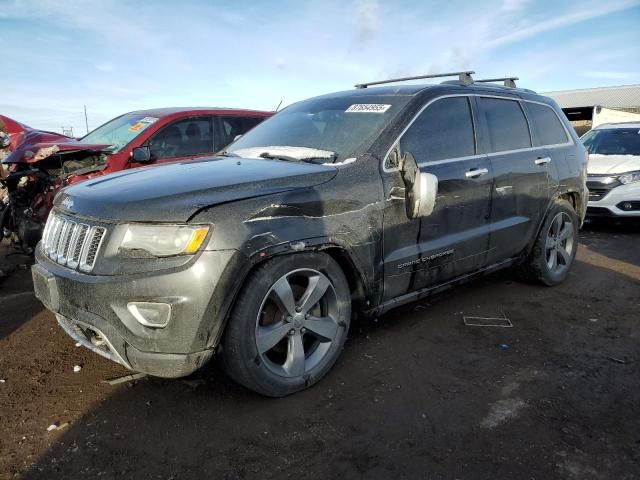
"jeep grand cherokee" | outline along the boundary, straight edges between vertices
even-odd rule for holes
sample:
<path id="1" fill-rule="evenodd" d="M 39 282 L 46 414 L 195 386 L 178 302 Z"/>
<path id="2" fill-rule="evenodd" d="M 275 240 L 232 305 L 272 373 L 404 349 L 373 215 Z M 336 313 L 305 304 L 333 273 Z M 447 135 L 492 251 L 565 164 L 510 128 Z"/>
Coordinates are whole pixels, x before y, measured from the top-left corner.
<path id="1" fill-rule="evenodd" d="M 587 197 L 585 185 L 586 151 L 555 102 L 525 89 L 474 82 L 469 72 L 461 72 L 458 80 L 441 84 L 368 87 L 321 96 L 289 106 L 236 141 L 221 157 L 123 172 L 68 187 L 58 195 L 33 267 L 36 294 L 73 338 L 98 353 L 137 371 L 165 377 L 187 376 L 218 352 L 229 375 L 244 386 L 269 396 L 284 396 L 314 384 L 329 371 L 342 350 L 354 311 L 376 315 L 463 280 L 509 266 L 517 266 L 525 278 L 550 286 L 565 280 L 574 260 Z"/>

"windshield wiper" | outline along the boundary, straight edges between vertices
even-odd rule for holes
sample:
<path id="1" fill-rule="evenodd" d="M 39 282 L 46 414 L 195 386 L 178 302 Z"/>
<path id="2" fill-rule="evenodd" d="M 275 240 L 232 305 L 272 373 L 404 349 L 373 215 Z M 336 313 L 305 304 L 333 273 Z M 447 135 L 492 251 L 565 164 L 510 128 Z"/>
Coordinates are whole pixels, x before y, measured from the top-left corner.
<path id="1" fill-rule="evenodd" d="M 329 158 L 321 157 L 308 157 L 303 159 L 285 155 L 279 154 L 272 154 L 268 152 L 263 152 L 258 156 L 265 159 L 277 159 L 286 161 L 297 162 L 323 163 L 330 164 L 335 163 L 339 155 L 335 153 Z M 320 160 L 320 162 L 317 161 Z"/>
<path id="2" fill-rule="evenodd" d="M 301 159 L 290 156 L 279 154 L 271 154 L 268 152 L 264 152 L 259 155 L 260 158 L 269 159 L 274 159 L 288 161 L 294 162 L 298 162 L 302 161 Z"/>

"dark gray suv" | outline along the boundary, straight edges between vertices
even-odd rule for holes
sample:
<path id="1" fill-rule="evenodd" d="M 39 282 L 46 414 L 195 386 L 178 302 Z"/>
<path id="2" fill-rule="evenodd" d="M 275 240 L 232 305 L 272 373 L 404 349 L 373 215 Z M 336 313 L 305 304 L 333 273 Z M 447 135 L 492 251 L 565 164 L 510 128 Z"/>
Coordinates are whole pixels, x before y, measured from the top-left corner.
<path id="1" fill-rule="evenodd" d="M 343 349 L 353 312 L 376 315 L 459 282 L 512 265 L 527 279 L 552 286 L 565 279 L 573 262 L 588 195 L 585 186 L 586 152 L 556 103 L 531 91 L 517 88 L 509 78 L 504 86 L 474 82 L 470 72 L 461 72 L 458 80 L 434 85 L 381 86 L 360 85 L 354 90 L 326 95 L 294 104 L 253 129 L 216 158 L 118 173 L 69 187 L 58 195 L 37 253 L 33 274 L 36 295 L 56 316 L 60 324 L 76 341 L 130 369 L 164 377 L 188 376 L 218 352 L 229 375 L 244 386 L 269 396 L 284 396 L 314 384 L 328 372 Z"/>

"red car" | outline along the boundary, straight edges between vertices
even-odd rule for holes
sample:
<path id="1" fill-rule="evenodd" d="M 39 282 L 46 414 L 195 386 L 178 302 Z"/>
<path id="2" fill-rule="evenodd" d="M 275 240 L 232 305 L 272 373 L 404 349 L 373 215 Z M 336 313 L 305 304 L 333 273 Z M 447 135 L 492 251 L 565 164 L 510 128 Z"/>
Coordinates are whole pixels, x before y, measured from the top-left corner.
<path id="1" fill-rule="evenodd" d="M 1 162 L 9 169 L 9 175 L 1 181 L 9 192 L 4 200 L 0 199 L 0 240 L 8 234 L 26 250 L 31 250 L 39 240 L 55 194 L 66 185 L 125 169 L 167 162 L 188 160 L 212 155 L 271 115 L 271 112 L 229 109 L 201 108 L 164 108 L 131 112 L 115 118 L 94 130 L 79 140 L 54 133 L 35 130 L 0 115 L 0 120 L 11 126 L 12 151 Z"/>

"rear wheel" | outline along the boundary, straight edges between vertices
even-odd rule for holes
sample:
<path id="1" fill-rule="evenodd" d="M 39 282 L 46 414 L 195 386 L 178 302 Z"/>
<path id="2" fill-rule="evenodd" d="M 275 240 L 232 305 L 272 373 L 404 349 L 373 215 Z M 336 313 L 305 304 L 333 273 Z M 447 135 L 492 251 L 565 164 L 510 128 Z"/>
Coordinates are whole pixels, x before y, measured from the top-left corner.
<path id="1" fill-rule="evenodd" d="M 277 257 L 261 266 L 250 276 L 236 303 L 223 339 L 223 358 L 226 372 L 239 383 L 264 395 L 278 397 L 287 395 L 308 387 L 322 378 L 334 364 L 342 349 L 349 328 L 351 313 L 351 301 L 348 283 L 338 264 L 329 255 L 318 253 L 303 253 L 284 257 Z"/>
<path id="2" fill-rule="evenodd" d="M 551 286 L 561 283 L 567 276 L 574 261 L 577 249 L 579 224 L 577 215 L 571 204 L 565 200 L 557 200 L 547 216 L 530 255 L 521 268 L 522 277 L 526 280 Z"/>

